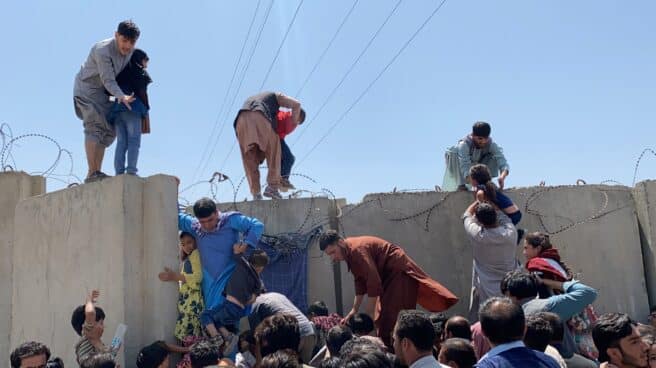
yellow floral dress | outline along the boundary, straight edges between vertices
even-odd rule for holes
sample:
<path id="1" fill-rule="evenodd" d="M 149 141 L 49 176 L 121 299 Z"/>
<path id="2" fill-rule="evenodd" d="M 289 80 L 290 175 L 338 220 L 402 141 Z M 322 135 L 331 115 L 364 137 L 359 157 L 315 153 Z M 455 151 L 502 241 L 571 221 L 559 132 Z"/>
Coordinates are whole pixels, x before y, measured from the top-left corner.
<path id="1" fill-rule="evenodd" d="M 201 267 L 199 251 L 195 249 L 181 265 L 181 273 L 185 276 L 186 282 L 180 282 L 179 287 L 178 309 L 179 313 L 175 329 L 175 335 L 178 340 L 182 341 L 189 336 L 202 336 L 202 329 L 200 321 L 200 314 L 204 309 L 204 305 L 201 292 L 202 271 Z"/>

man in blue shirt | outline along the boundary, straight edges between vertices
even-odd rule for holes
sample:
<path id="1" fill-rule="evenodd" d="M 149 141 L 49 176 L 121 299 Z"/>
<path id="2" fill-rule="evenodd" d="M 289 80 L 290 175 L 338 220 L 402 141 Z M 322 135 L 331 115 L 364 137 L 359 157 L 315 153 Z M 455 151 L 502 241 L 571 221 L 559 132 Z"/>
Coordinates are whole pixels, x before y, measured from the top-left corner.
<path id="1" fill-rule="evenodd" d="M 568 367 L 577 367 L 587 368 L 597 367 L 594 362 L 583 357 L 577 353 L 576 343 L 566 323 L 573 316 L 583 311 L 586 306 L 593 303 L 598 295 L 596 290 L 577 281 L 559 282 L 553 280 L 541 279 L 523 270 L 517 270 L 508 273 L 501 282 L 501 292 L 522 307 L 526 315 L 531 315 L 543 312 L 551 312 L 557 314 L 564 323 L 564 336 L 562 345 L 555 346 L 567 363 Z M 537 298 L 539 284 L 545 285 L 553 290 L 557 290 L 561 293 L 547 298 L 541 299 Z"/>
<path id="2" fill-rule="evenodd" d="M 263 232 L 264 226 L 258 219 L 245 216 L 238 212 L 219 213 L 215 203 L 211 198 L 201 198 L 193 206 L 194 217 L 183 212 L 179 212 L 178 219 L 179 230 L 190 233 L 196 238 L 197 246 L 200 256 L 203 276 L 201 286 L 202 293 L 205 301 L 205 308 L 210 309 L 215 308 L 223 303 L 225 299 L 222 293 L 225 288 L 226 284 L 235 268 L 235 261 L 233 255 L 233 245 L 238 244 L 242 251 L 249 247 L 255 249 Z"/>
<path id="3" fill-rule="evenodd" d="M 508 298 L 493 297 L 487 300 L 482 306 L 479 313 L 479 318 L 483 332 L 487 336 L 492 349 L 480 359 L 476 367 L 483 368 L 523 368 L 527 367 L 540 368 L 559 368 L 557 361 L 543 353 L 527 348 L 522 341 L 525 331 L 525 316 L 521 307 Z"/>

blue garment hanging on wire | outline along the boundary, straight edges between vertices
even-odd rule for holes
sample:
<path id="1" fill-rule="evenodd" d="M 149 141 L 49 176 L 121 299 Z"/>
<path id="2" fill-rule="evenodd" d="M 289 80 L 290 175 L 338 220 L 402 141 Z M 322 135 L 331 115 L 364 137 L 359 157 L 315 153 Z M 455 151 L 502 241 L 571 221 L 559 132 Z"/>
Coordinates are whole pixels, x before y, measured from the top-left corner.
<path id="1" fill-rule="evenodd" d="M 262 235 L 258 247 L 266 252 L 269 257 L 269 263 L 262 273 L 261 277 L 267 291 L 280 293 L 286 296 L 300 310 L 305 312 L 308 306 L 307 299 L 307 252 L 309 246 L 315 238 L 321 234 L 323 227 L 317 227 L 305 233 L 283 233 L 275 235 Z"/>

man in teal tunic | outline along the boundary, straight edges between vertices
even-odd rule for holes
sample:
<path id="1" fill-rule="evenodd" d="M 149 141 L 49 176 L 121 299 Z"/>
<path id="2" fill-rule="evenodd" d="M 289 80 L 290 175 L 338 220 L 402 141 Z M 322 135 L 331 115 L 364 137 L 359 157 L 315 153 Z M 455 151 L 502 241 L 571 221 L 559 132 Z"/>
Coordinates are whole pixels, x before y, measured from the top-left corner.
<path id="1" fill-rule="evenodd" d="M 492 177 L 498 177 L 499 188 L 503 190 L 505 179 L 509 173 L 509 166 L 503 153 L 502 149 L 497 143 L 492 141 L 491 135 L 491 128 L 489 124 L 485 122 L 476 122 L 473 126 L 472 133 L 459 141 L 458 144 L 447 149 L 445 156 L 446 160 L 446 169 L 442 188 L 444 191 L 467 190 L 466 186 L 469 182 L 468 177 L 471 166 L 475 164 L 485 164 L 489 169 Z"/>

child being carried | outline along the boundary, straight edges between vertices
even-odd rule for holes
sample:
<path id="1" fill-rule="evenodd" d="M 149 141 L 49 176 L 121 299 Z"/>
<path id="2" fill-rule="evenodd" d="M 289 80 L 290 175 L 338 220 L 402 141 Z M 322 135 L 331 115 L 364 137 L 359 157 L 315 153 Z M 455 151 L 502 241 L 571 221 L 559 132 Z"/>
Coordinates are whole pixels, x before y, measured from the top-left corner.
<path id="1" fill-rule="evenodd" d="M 236 266 L 224 290 L 225 300 L 222 304 L 214 308 L 206 309 L 201 315 L 201 321 L 210 336 L 214 337 L 220 333 L 227 343 L 224 352 L 228 353 L 233 351 L 238 341 L 238 336 L 228 329 L 237 331 L 239 321 L 245 314 L 246 307 L 254 302 L 257 296 L 264 292 L 264 287 L 260 275 L 269 260 L 267 254 L 262 250 L 254 250 L 247 260 L 242 255 L 247 248 L 246 244 L 234 244 L 233 253 L 236 262 Z"/>

